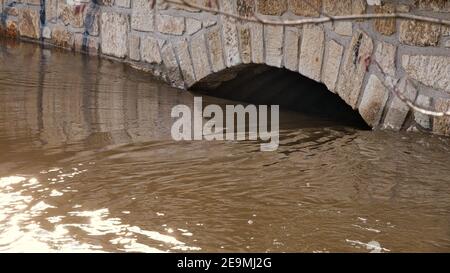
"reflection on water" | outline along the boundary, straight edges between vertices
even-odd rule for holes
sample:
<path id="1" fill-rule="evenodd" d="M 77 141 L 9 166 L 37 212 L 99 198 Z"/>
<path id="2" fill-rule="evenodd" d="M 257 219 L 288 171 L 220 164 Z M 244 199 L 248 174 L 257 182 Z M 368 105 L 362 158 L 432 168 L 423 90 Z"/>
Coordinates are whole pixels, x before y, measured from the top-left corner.
<path id="1" fill-rule="evenodd" d="M 260 153 L 259 143 L 226 141 L 218 142 L 197 141 L 189 142 L 175 142 L 170 139 L 171 107 L 177 104 L 193 104 L 193 94 L 172 89 L 151 79 L 147 74 L 134 71 L 121 64 L 40 48 L 32 45 L 1 42 L 0 56 L 0 251 L 142 251 L 146 252 L 173 251 L 306 251 L 310 252 L 343 251 L 387 252 L 398 251 L 450 251 L 450 174 L 449 159 L 450 139 L 417 134 L 360 131 L 325 121 L 311 119 L 290 113 L 281 113 L 281 138 L 278 152 Z M 204 97 L 205 104 L 216 100 Z"/>

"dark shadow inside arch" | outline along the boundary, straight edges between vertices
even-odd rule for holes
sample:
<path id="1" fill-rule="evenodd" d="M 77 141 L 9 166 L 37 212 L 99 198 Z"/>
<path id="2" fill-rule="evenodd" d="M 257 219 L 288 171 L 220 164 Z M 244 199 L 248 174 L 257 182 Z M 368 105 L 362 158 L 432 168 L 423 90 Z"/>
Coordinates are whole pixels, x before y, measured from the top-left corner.
<path id="1" fill-rule="evenodd" d="M 272 67 L 265 65 L 259 65 L 252 64 L 248 65 L 243 65 L 212 74 L 194 85 L 191 90 L 197 93 L 223 98 L 231 100 L 256 104 L 279 105 L 281 109 L 296 111 L 306 115 L 334 121 L 338 124 L 354 127 L 358 129 L 370 129 L 358 112 L 354 110 L 348 105 L 337 95 L 328 90 L 325 85 L 305 77 L 298 73 L 285 69 Z"/>

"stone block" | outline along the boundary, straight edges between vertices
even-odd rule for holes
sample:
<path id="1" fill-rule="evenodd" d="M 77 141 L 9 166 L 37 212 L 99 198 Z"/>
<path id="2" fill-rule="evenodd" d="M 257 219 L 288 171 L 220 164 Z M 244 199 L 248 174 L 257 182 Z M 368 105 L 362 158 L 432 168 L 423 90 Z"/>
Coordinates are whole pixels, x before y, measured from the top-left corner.
<path id="1" fill-rule="evenodd" d="M 450 116 L 445 116 L 443 117 L 434 117 L 433 122 L 433 131 L 439 134 L 450 136 Z M 436 111 L 445 112 L 449 111 L 450 109 L 450 99 L 441 98 L 437 98 L 435 101 L 435 105 Z"/>
<path id="2" fill-rule="evenodd" d="M 327 87 L 330 91 L 334 92 L 336 88 L 336 85 L 339 73 L 344 49 L 342 45 L 339 44 L 333 40 L 331 40 L 327 42 L 322 77 L 322 81 Z"/>
<path id="3" fill-rule="evenodd" d="M 28 8 L 24 8 L 19 10 L 18 29 L 21 36 L 30 38 L 37 39 L 40 37 L 40 16 L 38 11 L 33 9 Z"/>
<path id="4" fill-rule="evenodd" d="M 415 111 L 414 114 L 414 119 L 416 123 L 424 129 L 430 130 L 431 128 L 431 117 L 428 115 Z M 431 105 L 431 98 L 426 96 L 420 95 L 419 95 L 416 100 L 416 104 L 425 109 L 430 109 Z"/>
<path id="5" fill-rule="evenodd" d="M 238 0 L 236 1 L 237 7 L 237 11 L 240 16 L 249 17 L 251 17 L 253 14 L 255 10 L 255 0 Z"/>
<path id="6" fill-rule="evenodd" d="M 283 55 L 282 48 L 283 50 L 283 26 L 266 25 L 264 28 L 265 44 L 266 64 L 276 67 L 281 67 Z"/>
<path id="7" fill-rule="evenodd" d="M 284 58 L 284 64 L 285 68 L 286 68 L 293 71 L 298 71 L 299 53 L 300 44 L 301 40 L 300 31 L 297 27 L 286 27 L 285 32 Z"/>
<path id="8" fill-rule="evenodd" d="M 96 37 L 89 36 L 88 38 L 86 47 L 89 53 L 94 55 L 98 54 L 99 50 L 99 48 L 100 42 L 99 44 L 100 38 Z"/>
<path id="9" fill-rule="evenodd" d="M 436 56 L 414 55 L 402 55 L 402 65 L 409 77 L 410 77 L 422 83 L 427 86 L 437 89 L 440 89 L 450 93 L 450 57 L 446 56 Z"/>
<path id="10" fill-rule="evenodd" d="M 264 15 L 274 15 L 279 16 L 286 12 L 287 8 L 287 4 L 286 0 L 256 0 L 257 2 L 257 9 L 258 13 L 260 13 Z"/>
<path id="11" fill-rule="evenodd" d="M 396 20 L 391 18 L 387 19 L 375 19 L 374 22 L 374 26 L 375 30 L 384 35 L 388 36 L 393 35 L 396 31 Z M 375 13 L 381 14 L 388 13 L 394 13 L 395 11 L 395 5 L 391 4 L 383 4 L 385 5 L 377 6 L 375 8 Z"/>
<path id="12" fill-rule="evenodd" d="M 436 46 L 440 40 L 441 34 L 441 27 L 442 26 L 425 22 L 421 22 L 409 20 L 403 20 L 400 25 L 400 33 L 399 38 L 401 43 L 408 45 L 419 46 Z"/>
<path id="13" fill-rule="evenodd" d="M 129 55 L 130 59 L 136 61 L 140 61 L 141 57 L 140 56 L 140 38 L 138 35 L 134 34 L 130 34 L 129 37 Z"/>
<path id="14" fill-rule="evenodd" d="M 57 22 L 58 14 L 58 7 L 57 9 L 58 4 L 58 0 L 46 0 L 45 9 L 45 17 L 46 23 L 51 22 L 51 23 L 55 23 Z"/>
<path id="15" fill-rule="evenodd" d="M 198 6 L 209 8 L 217 9 L 218 8 L 216 4 L 219 1 L 203 0 L 189 0 L 189 2 Z M 172 5 L 171 8 L 175 9 L 188 11 L 191 12 L 200 12 L 200 10 L 198 9 L 189 7 L 185 5 Z M 179 0 L 172 0 L 172 2 L 177 2 L 181 4 L 182 4 L 183 1 Z M 162 9 L 164 7 L 159 7 L 159 9 Z M 224 0 L 219 0 L 222 1 Z"/>
<path id="16" fill-rule="evenodd" d="M 73 33 L 74 41 L 74 47 L 75 51 L 79 52 L 83 50 L 84 36 L 82 33 L 75 33 L 74 35 Z"/>
<path id="17" fill-rule="evenodd" d="M 178 62 L 175 55 L 172 44 L 168 42 L 162 47 L 161 51 L 161 55 L 162 57 L 166 75 L 171 85 L 180 88 L 184 88 L 184 84 L 179 67 Z"/>
<path id="18" fill-rule="evenodd" d="M 393 98 L 390 106 L 386 114 L 384 121 L 383 128 L 395 130 L 399 130 L 401 129 L 410 110 L 410 107 L 394 94 L 393 93 Z M 417 91 L 415 87 L 410 84 L 406 84 L 406 80 L 402 85 L 399 86 L 400 91 L 407 99 L 414 102 L 417 95 Z"/>
<path id="19" fill-rule="evenodd" d="M 361 102 L 358 109 L 360 114 L 367 123 L 373 128 L 378 126 L 382 113 L 388 97 L 387 91 L 385 87 L 378 77 L 372 74 L 369 79 L 363 94 Z"/>
<path id="20" fill-rule="evenodd" d="M 321 0 L 310 0 L 306 1 L 302 0 L 289 0 L 289 7 L 290 11 L 296 15 L 308 17 L 316 17 L 320 15 L 321 8 L 322 2 Z"/>
<path id="21" fill-rule="evenodd" d="M 448 2 L 448 0 L 415 0 L 414 3 L 415 7 L 420 8 L 418 9 L 437 11 L 443 11 L 446 6 L 446 2 Z"/>
<path id="22" fill-rule="evenodd" d="M 241 59 L 240 57 L 238 36 L 236 22 L 235 20 L 221 15 L 222 27 L 223 45 L 225 57 L 225 63 L 227 67 L 235 66 L 241 63 Z M 234 8 L 233 7 L 233 1 L 227 0 L 222 2 L 222 10 L 226 12 L 233 12 Z"/>
<path id="23" fill-rule="evenodd" d="M 366 0 L 368 5 L 371 6 L 378 6 L 382 5 L 383 1 L 382 3 L 382 0 Z"/>
<path id="24" fill-rule="evenodd" d="M 178 57 L 180 68 L 187 88 L 191 86 L 196 82 L 195 77 L 193 66 L 191 58 L 189 51 L 189 46 L 188 42 L 184 39 L 181 40 L 181 41 L 177 43 L 175 47 L 176 53 Z"/>
<path id="25" fill-rule="evenodd" d="M 336 33 L 343 36 L 352 36 L 353 29 L 353 25 L 352 22 L 344 21 L 338 21 L 334 23 L 334 29 L 335 33 Z"/>
<path id="26" fill-rule="evenodd" d="M 49 26 L 45 26 L 42 31 L 42 37 L 46 39 L 51 39 L 51 32 L 52 32 L 50 27 Z"/>
<path id="27" fill-rule="evenodd" d="M 396 58 L 396 52 L 397 50 L 395 45 L 390 44 L 382 42 L 380 42 L 377 47 L 375 54 L 375 59 L 376 61 L 380 66 L 383 72 L 384 73 L 390 76 L 395 76 L 396 68 L 395 64 Z"/>
<path id="28" fill-rule="evenodd" d="M 131 28 L 135 30 L 149 32 L 154 30 L 154 17 L 153 10 L 148 0 L 133 0 L 132 3 L 131 24 Z"/>
<path id="29" fill-rule="evenodd" d="M 51 33 L 51 37 L 52 43 L 56 45 L 57 46 L 65 48 L 72 48 L 74 42 L 72 33 L 68 31 L 66 27 L 60 25 L 56 25 L 53 29 Z"/>
<path id="30" fill-rule="evenodd" d="M 115 0 L 115 5 L 119 7 L 126 8 L 130 8 L 131 6 L 131 0 Z"/>
<path id="31" fill-rule="evenodd" d="M 76 28 L 82 28 L 84 25 L 84 20 L 87 10 L 86 6 L 85 4 L 76 6 L 67 4 L 64 2 L 60 1 L 58 4 L 58 16 L 62 21 L 65 25 L 69 25 Z"/>
<path id="32" fill-rule="evenodd" d="M 222 40 L 220 33 L 220 27 L 216 27 L 211 29 L 207 32 L 207 41 L 209 50 L 209 54 L 211 61 L 212 69 L 215 73 L 222 70 L 226 67 L 225 66 L 223 55 Z"/>
<path id="33" fill-rule="evenodd" d="M 6 29 L 2 30 L 2 26 L 0 24 L 0 35 L 4 35 L 5 37 L 14 38 L 15 38 L 20 35 L 19 34 L 18 26 L 17 22 L 10 19 L 6 19 L 5 22 L 5 28 Z"/>
<path id="34" fill-rule="evenodd" d="M 247 64 L 251 62 L 251 57 L 252 59 L 251 52 L 251 40 L 250 27 L 247 25 L 242 25 L 238 28 L 239 34 L 239 45 L 241 56 L 242 63 Z"/>
<path id="35" fill-rule="evenodd" d="M 313 80 L 320 81 L 323 56 L 324 52 L 325 34 L 322 26 L 318 25 L 305 25 L 303 30 L 302 45 L 301 43 L 299 66 L 299 72 L 303 75 Z"/>
<path id="36" fill-rule="evenodd" d="M 5 13 L 9 16 L 18 16 L 19 14 L 19 12 L 16 6 L 13 6 L 9 7 L 5 7 L 4 9 L 4 13 Z"/>
<path id="37" fill-rule="evenodd" d="M 202 27 L 202 22 L 196 19 L 190 18 L 186 18 L 186 30 L 187 34 L 191 35 L 194 34 L 199 31 Z"/>
<path id="38" fill-rule="evenodd" d="M 146 36 L 141 39 L 140 51 L 141 59 L 146 62 L 152 64 L 161 64 L 162 60 L 159 45 L 161 41 L 157 39 L 152 37 Z"/>
<path id="39" fill-rule="evenodd" d="M 373 43 L 371 38 L 363 32 L 358 31 L 353 35 L 351 43 L 345 54 L 338 83 L 337 93 L 341 96 L 341 98 L 354 108 L 355 108 L 357 103 L 364 79 L 364 77 L 368 69 L 373 50 Z"/>
<path id="40" fill-rule="evenodd" d="M 206 47 L 206 43 L 204 35 L 198 34 L 192 37 L 191 44 L 191 55 L 194 69 L 197 81 L 201 80 L 210 74 L 211 70 L 208 59 Z"/>
<path id="41" fill-rule="evenodd" d="M 251 35 L 252 59 L 253 63 L 257 63 L 258 64 L 264 63 L 264 44 L 263 25 L 259 23 L 250 23 Z"/>
<path id="42" fill-rule="evenodd" d="M 450 36 L 450 26 L 443 26 L 445 25 L 441 26 L 441 32 L 442 36 L 446 37 L 449 36 Z"/>
<path id="43" fill-rule="evenodd" d="M 364 14 L 366 11 L 367 5 L 366 0 L 353 0 L 352 3 L 352 14 Z"/>
<path id="44" fill-rule="evenodd" d="M 116 13 L 117 12 L 101 12 L 101 31 L 102 35 L 101 39 L 102 49 L 102 53 L 107 55 L 114 56 L 119 58 L 123 58 L 127 55 L 128 47 L 127 43 L 128 41 L 128 29 L 129 24 L 128 15 Z"/>
<path id="45" fill-rule="evenodd" d="M 323 0 L 323 10 L 326 14 L 334 16 L 339 15 L 348 15 L 352 13 L 352 0 L 338 0 L 340 1 L 332 0 Z"/>
<path id="46" fill-rule="evenodd" d="M 185 25 L 184 18 L 182 17 L 177 17 L 169 15 L 161 15 L 157 16 L 157 27 L 159 32 L 166 34 L 177 35 L 181 35 L 184 33 L 185 29 Z"/>

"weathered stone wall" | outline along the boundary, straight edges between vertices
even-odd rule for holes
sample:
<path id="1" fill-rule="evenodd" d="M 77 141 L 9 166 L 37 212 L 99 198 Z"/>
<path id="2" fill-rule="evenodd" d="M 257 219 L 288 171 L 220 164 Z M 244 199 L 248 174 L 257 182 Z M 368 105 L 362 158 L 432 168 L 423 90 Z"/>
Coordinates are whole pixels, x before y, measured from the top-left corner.
<path id="1" fill-rule="evenodd" d="M 36 41 L 91 54 L 98 54 L 130 63 L 134 67 L 147 70 L 162 77 L 174 86 L 187 88 L 215 73 L 241 64 L 254 63 L 286 68 L 300 73 L 327 86 L 329 90 L 336 93 L 350 105 L 359 111 L 368 124 L 375 128 L 427 130 L 450 135 L 450 118 L 432 118 L 413 112 L 397 98 L 388 92 L 384 84 L 386 78 L 400 78 L 406 75 L 417 82 L 416 86 L 405 86 L 408 97 L 425 107 L 446 110 L 450 105 L 450 27 L 406 20 L 385 19 L 329 23 L 323 25 L 287 26 L 273 26 L 242 22 L 219 15 L 188 8 L 175 7 L 167 8 L 160 1 L 154 6 L 152 0 L 0 0 L 0 35 Z M 310 0 L 308 5 L 302 0 L 219 0 L 223 10 L 249 16 L 254 10 L 267 18 L 280 18 L 291 19 L 320 16 L 318 10 L 331 15 L 402 12 L 413 12 L 418 14 L 450 19 L 450 0 L 401 0 L 397 1 L 377 0 Z M 197 4 L 211 4 L 215 1 L 195 0 Z M 381 65 L 375 65 L 373 60 Z"/>

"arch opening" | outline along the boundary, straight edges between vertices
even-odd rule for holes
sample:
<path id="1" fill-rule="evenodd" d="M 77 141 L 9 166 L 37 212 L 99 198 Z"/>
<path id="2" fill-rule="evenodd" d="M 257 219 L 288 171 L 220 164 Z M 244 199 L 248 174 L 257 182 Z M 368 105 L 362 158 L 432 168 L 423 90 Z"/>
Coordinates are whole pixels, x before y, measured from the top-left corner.
<path id="1" fill-rule="evenodd" d="M 270 105 L 280 105 L 280 109 L 288 110 L 301 113 L 307 116 L 314 117 L 335 122 L 336 124 L 353 127 L 362 130 L 366 130 L 370 129 L 359 113 L 347 104 L 336 94 L 328 90 L 325 85 L 310 79 L 298 73 L 282 68 L 277 68 L 262 64 L 248 64 L 234 67 L 212 74 L 203 79 L 192 86 L 191 90 L 197 93 L 220 98 L 247 103 Z"/>

